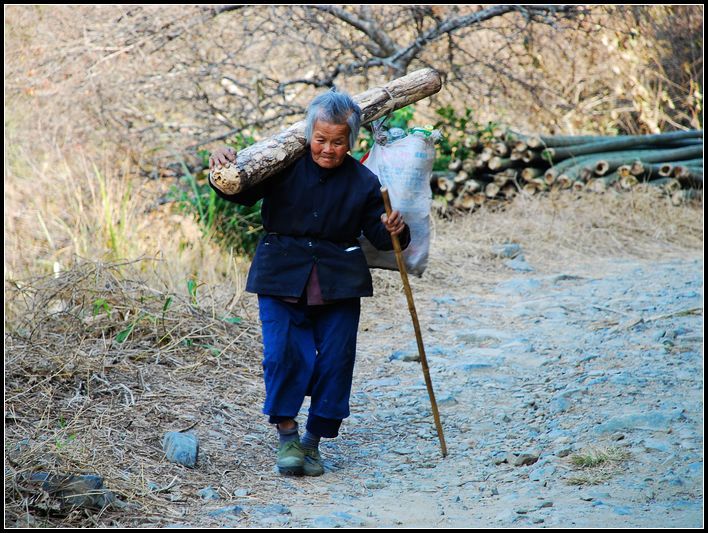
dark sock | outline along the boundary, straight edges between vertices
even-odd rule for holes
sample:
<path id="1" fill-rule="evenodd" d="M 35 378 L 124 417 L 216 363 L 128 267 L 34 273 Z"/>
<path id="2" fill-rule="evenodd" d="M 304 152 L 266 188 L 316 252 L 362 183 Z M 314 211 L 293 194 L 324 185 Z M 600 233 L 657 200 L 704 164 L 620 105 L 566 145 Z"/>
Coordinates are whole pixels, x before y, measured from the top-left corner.
<path id="1" fill-rule="evenodd" d="M 279 425 L 280 424 L 276 425 L 277 430 L 279 435 L 280 443 L 281 445 L 287 442 L 299 439 L 298 427 L 297 422 L 293 428 L 286 430 L 282 430 Z"/>
<path id="2" fill-rule="evenodd" d="M 303 448 L 317 449 L 321 438 L 319 435 L 316 435 L 307 430 L 301 440 L 301 445 L 302 443 Z"/>

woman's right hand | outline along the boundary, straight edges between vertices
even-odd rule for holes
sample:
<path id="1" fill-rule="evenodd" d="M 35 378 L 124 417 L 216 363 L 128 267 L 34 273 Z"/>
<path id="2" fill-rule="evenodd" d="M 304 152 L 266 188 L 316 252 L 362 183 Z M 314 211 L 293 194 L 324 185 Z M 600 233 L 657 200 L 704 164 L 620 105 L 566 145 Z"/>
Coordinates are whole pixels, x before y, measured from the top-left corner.
<path id="1" fill-rule="evenodd" d="M 213 151 L 209 159 L 209 165 L 210 171 L 213 171 L 216 166 L 220 166 L 224 165 L 228 162 L 235 164 L 236 162 L 236 153 L 234 149 L 230 147 L 222 147 Z"/>

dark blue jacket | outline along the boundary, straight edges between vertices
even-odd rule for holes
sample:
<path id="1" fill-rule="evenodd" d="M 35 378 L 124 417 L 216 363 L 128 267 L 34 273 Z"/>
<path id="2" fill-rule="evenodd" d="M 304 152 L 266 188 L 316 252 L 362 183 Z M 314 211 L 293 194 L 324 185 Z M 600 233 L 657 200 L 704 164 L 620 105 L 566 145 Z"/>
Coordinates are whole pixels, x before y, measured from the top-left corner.
<path id="1" fill-rule="evenodd" d="M 390 235 L 379 218 L 385 211 L 378 179 L 369 169 L 348 155 L 339 167 L 325 170 L 314 162 L 309 151 L 283 171 L 238 194 L 226 195 L 212 185 L 219 197 L 244 205 L 252 205 L 263 197 L 261 213 L 264 227 L 268 233 L 260 241 L 248 275 L 246 290 L 254 293 L 298 298 L 302 295 L 314 264 L 316 263 L 322 298 L 328 300 L 367 296 L 373 295 L 371 275 L 364 255 L 357 240 L 362 231 L 368 240 L 379 250 L 391 250 L 393 246 Z M 410 232 L 407 225 L 399 237 L 403 249 L 410 243 Z"/>

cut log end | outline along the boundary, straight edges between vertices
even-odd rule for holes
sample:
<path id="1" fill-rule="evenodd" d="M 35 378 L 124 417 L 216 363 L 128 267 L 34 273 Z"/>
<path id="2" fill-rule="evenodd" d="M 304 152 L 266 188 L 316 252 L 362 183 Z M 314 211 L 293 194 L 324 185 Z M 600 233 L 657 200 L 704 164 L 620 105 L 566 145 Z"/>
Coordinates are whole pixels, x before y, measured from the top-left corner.
<path id="1" fill-rule="evenodd" d="M 537 136 L 532 136 L 527 139 L 526 143 L 529 148 L 537 148 L 541 147 L 543 143 L 542 142 L 541 138 Z"/>
<path id="2" fill-rule="evenodd" d="M 540 169 L 532 167 L 527 167 L 522 170 L 521 175 L 522 179 L 527 182 L 534 178 L 535 178 L 542 174 L 543 171 Z"/>
<path id="3" fill-rule="evenodd" d="M 226 165 L 228 166 L 218 167 L 211 172 L 210 178 L 213 184 L 221 191 L 226 194 L 235 194 L 241 191 L 242 187 L 242 181 L 236 166 Z"/>
<path id="4" fill-rule="evenodd" d="M 557 178 L 556 182 L 562 190 L 563 189 L 568 189 L 572 187 L 573 185 L 573 181 L 574 181 L 571 177 L 566 174 L 562 174 Z"/>
<path id="5" fill-rule="evenodd" d="M 454 181 L 448 178 L 444 177 L 437 178 L 437 186 L 440 191 L 447 192 L 453 190 L 455 185 Z"/>
<path id="6" fill-rule="evenodd" d="M 597 176 L 604 176 L 609 170 L 609 164 L 607 160 L 601 160 L 596 163 L 594 171 Z"/>
<path id="7" fill-rule="evenodd" d="M 498 194 L 500 190 L 500 186 L 493 182 L 487 184 L 484 190 L 487 197 L 489 198 L 493 198 Z"/>

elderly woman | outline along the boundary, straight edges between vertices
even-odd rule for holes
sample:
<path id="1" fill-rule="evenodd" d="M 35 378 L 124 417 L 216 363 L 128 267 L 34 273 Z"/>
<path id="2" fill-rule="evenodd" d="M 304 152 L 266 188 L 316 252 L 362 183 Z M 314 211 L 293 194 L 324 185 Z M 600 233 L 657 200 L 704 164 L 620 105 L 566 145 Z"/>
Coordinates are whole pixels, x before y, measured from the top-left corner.
<path id="1" fill-rule="evenodd" d="M 246 290 L 258 294 L 264 349 L 263 365 L 266 395 L 262 413 L 269 415 L 269 423 L 276 424 L 280 440 L 276 467 L 282 475 L 322 475 L 324 470 L 318 447 L 321 437 L 336 438 L 343 419 L 348 417 L 361 297 L 373 296 L 372 281 L 366 260 L 357 239 L 362 232 L 375 247 L 384 250 L 392 250 L 391 234 L 398 235 L 403 248 L 410 242 L 410 231 L 397 210 L 386 217 L 378 180 L 374 174 L 348 154 L 358 138 L 361 116 L 360 107 L 345 93 L 329 92 L 314 98 L 308 109 L 305 133 L 309 151 L 284 170 L 242 193 L 227 195 L 211 184 L 221 198 L 250 206 L 262 197 L 262 221 L 267 233 L 259 243 L 249 273 Z M 231 148 L 219 148 L 211 154 L 210 168 L 236 161 L 236 155 Z M 311 398 L 305 434 L 300 441 L 296 418 L 307 395 Z"/>

